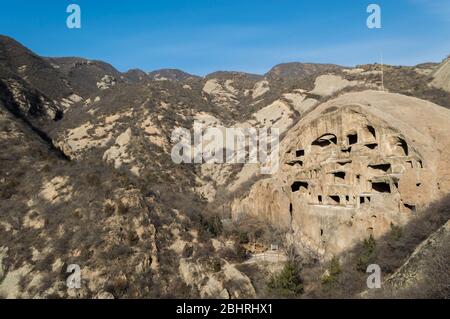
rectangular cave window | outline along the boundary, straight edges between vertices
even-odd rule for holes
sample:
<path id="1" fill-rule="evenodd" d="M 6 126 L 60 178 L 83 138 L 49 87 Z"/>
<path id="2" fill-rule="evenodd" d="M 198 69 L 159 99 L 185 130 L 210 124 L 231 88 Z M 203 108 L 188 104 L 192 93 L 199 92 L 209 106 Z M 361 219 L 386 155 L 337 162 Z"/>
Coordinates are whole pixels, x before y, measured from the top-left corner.
<path id="1" fill-rule="evenodd" d="M 323 202 L 322 195 L 318 195 L 318 202 L 321 204 Z"/>
<path id="2" fill-rule="evenodd" d="M 360 198 L 360 203 L 361 205 L 365 203 L 365 198 L 366 197 L 362 196 Z"/>
<path id="3" fill-rule="evenodd" d="M 297 150 L 296 152 L 296 156 L 299 157 L 301 157 L 305 155 L 305 151 L 303 150 Z"/>
<path id="4" fill-rule="evenodd" d="M 383 193 L 391 193 L 391 188 L 389 183 L 387 182 L 372 182 L 372 189 L 376 191 L 376 192 Z"/>
<path id="5" fill-rule="evenodd" d="M 345 166 L 348 165 L 352 163 L 352 160 L 348 160 L 346 161 L 341 161 L 337 163 L 341 166 Z"/>
<path id="6" fill-rule="evenodd" d="M 323 236 L 324 232 L 324 230 L 322 229 L 320 229 L 320 236 Z"/>
<path id="7" fill-rule="evenodd" d="M 350 201 L 350 197 L 348 196 L 346 196 L 346 201 L 349 202 Z"/>
<path id="8" fill-rule="evenodd" d="M 369 168 L 371 168 L 375 170 L 381 171 L 385 173 L 388 173 L 391 168 L 391 164 L 389 163 L 385 163 L 387 164 L 379 164 L 369 165 Z"/>
<path id="9" fill-rule="evenodd" d="M 372 126 L 367 126 L 367 129 L 373 137 L 375 140 L 376 138 L 376 132 L 374 127 Z"/>
<path id="10" fill-rule="evenodd" d="M 405 204 L 404 203 L 404 207 L 411 211 L 411 212 L 415 213 L 416 211 L 416 207 L 415 205 Z"/>
<path id="11" fill-rule="evenodd" d="M 410 155 L 409 154 L 408 144 L 407 144 L 405 140 L 401 139 L 399 141 L 399 145 L 403 151 L 406 156 Z"/>
<path id="12" fill-rule="evenodd" d="M 288 161 L 286 164 L 290 166 L 294 166 L 296 165 L 303 166 L 304 162 L 300 160 L 295 160 L 293 161 Z"/>
<path id="13" fill-rule="evenodd" d="M 338 183 L 345 182 L 346 173 L 341 171 L 337 172 L 334 172 L 333 174 L 335 181 L 336 182 Z"/>
<path id="14" fill-rule="evenodd" d="M 291 188 L 292 192 L 297 192 L 303 189 L 306 190 L 308 190 L 309 184 L 307 182 L 297 181 L 291 185 Z"/>
<path id="15" fill-rule="evenodd" d="M 317 139 L 312 143 L 313 146 L 317 146 L 324 147 L 328 146 L 332 144 L 337 144 L 337 139 L 336 135 L 332 134 L 326 134 L 324 135 L 323 135 Z"/>
<path id="16" fill-rule="evenodd" d="M 422 160 L 420 160 L 419 159 L 418 164 L 421 169 L 423 168 L 423 164 Z"/>
<path id="17" fill-rule="evenodd" d="M 329 197 L 329 198 L 333 204 L 340 204 L 340 196 L 334 195 L 330 196 Z"/>
<path id="18" fill-rule="evenodd" d="M 396 150 L 395 155 L 402 156 L 407 156 L 409 155 L 409 151 L 407 142 L 402 138 L 398 137 L 395 138 L 395 142 Z"/>
<path id="19" fill-rule="evenodd" d="M 355 134 L 350 134 L 346 137 L 348 137 L 348 143 L 349 145 L 353 145 L 358 143 L 358 136 L 355 132 Z"/>
<path id="20" fill-rule="evenodd" d="M 376 143 L 369 143 L 371 144 L 366 144 L 365 146 L 370 149 L 373 150 L 377 148 L 378 146 L 378 144 Z"/>

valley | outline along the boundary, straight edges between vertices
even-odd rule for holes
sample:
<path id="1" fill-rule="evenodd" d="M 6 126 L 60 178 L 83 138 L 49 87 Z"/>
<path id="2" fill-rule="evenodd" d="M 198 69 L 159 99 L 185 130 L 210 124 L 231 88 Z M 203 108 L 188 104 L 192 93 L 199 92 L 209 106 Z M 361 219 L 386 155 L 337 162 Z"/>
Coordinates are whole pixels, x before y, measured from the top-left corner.
<path id="1" fill-rule="evenodd" d="M 47 58 L 34 53 L 10 37 L 0 36 L 0 259 L 0 298 L 250 298 L 286 298 L 449 297 L 448 243 L 450 210 L 450 126 L 450 60 L 413 66 L 397 66 L 370 64 L 347 67 L 330 64 L 290 63 L 277 65 L 264 75 L 222 71 L 201 77 L 171 68 L 149 72 L 136 69 L 121 73 L 108 63 L 80 58 Z M 269 176 L 259 164 L 251 161 L 225 162 L 173 162 L 172 152 L 177 143 L 195 158 L 199 151 L 191 147 L 195 134 L 174 141 L 173 132 L 178 128 L 194 133 L 194 122 L 221 132 L 227 128 L 264 130 L 277 129 L 280 137 L 278 170 Z M 383 290 L 366 291 L 366 269 L 369 264 L 379 264 L 383 272 Z M 81 289 L 66 287 L 67 267 L 72 264 L 81 266 Z M 203 147 L 228 150 L 226 142 L 203 138 Z"/>

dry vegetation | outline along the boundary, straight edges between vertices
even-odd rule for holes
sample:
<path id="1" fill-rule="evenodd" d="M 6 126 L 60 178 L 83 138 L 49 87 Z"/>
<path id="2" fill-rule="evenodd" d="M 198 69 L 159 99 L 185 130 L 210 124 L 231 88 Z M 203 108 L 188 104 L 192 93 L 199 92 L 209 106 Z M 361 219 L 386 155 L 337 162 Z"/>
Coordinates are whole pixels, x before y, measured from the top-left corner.
<path id="1" fill-rule="evenodd" d="M 382 270 L 382 278 L 386 279 L 391 275 L 401 266 L 420 244 L 447 222 L 450 218 L 450 196 L 432 205 L 404 227 L 392 225 L 390 233 L 381 238 L 376 240 L 370 237 L 363 241 L 338 259 L 334 259 L 324 268 L 315 269 L 311 268 L 308 273 L 309 277 L 304 280 L 313 284 L 321 279 L 321 285 L 309 293 L 307 297 L 346 298 L 355 298 L 360 293 L 367 289 L 366 284 L 367 275 L 366 271 L 368 264 L 378 264 Z M 398 295 L 388 289 L 380 291 L 378 296 L 395 297 L 423 297 L 450 298 L 449 289 L 450 285 L 449 276 L 450 270 L 447 257 L 449 250 L 448 241 L 433 257 L 428 260 L 426 266 L 423 270 L 427 277 L 426 281 L 420 285 Z M 323 278 L 323 272 L 328 269 L 328 278 Z"/>

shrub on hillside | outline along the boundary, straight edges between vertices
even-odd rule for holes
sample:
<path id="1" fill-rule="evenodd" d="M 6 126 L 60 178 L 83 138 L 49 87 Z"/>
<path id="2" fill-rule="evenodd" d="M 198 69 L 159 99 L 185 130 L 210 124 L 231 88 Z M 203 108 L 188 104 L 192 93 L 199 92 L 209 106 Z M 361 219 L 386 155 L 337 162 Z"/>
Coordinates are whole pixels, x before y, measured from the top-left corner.
<path id="1" fill-rule="evenodd" d="M 376 242 L 372 235 L 370 235 L 370 237 L 364 240 L 363 243 L 363 249 L 360 255 L 357 259 L 356 267 L 358 271 L 365 272 L 366 272 L 368 266 L 371 262 L 373 259 L 375 254 Z"/>
<path id="2" fill-rule="evenodd" d="M 288 261 L 281 272 L 271 277 L 271 278 L 267 285 L 268 294 L 274 297 L 290 298 L 294 297 L 298 297 L 302 294 L 304 289 L 301 277 L 300 276 L 300 270 L 298 266 L 294 263 L 292 261 Z"/>
<path id="3" fill-rule="evenodd" d="M 336 282 L 337 280 L 338 275 L 342 272 L 341 267 L 339 261 L 336 257 L 332 257 L 334 258 L 329 262 L 326 273 L 321 277 L 322 284 L 326 285 L 332 283 Z"/>

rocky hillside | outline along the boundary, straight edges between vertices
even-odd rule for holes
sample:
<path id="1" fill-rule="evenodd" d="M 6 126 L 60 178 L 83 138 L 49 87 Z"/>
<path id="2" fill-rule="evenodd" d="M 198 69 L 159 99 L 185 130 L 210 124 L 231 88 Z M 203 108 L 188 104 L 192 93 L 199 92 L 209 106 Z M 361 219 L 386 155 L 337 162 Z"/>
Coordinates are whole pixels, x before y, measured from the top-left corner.
<path id="1" fill-rule="evenodd" d="M 315 177 L 286 172 L 285 168 L 296 170 L 302 160 L 283 157 L 283 170 L 272 180 L 261 174 L 258 164 L 225 164 L 177 165 L 171 160 L 172 133 L 176 127 L 192 128 L 194 121 L 217 127 L 275 127 L 281 131 L 283 149 L 301 157 L 298 135 L 314 136 L 330 127 L 325 120 L 344 110 L 354 119 L 346 124 L 357 133 L 356 123 L 373 123 L 380 148 L 385 144 L 395 153 L 404 149 L 403 141 L 410 145 L 408 154 L 374 155 L 367 170 L 383 170 L 389 161 L 390 167 L 383 178 L 409 195 L 401 198 L 402 217 L 389 218 L 391 212 L 381 213 L 376 222 L 384 227 L 371 226 L 364 216 L 370 213 L 369 209 L 361 210 L 362 221 L 355 231 L 349 230 L 348 241 L 337 242 L 337 247 L 319 241 L 325 251 L 340 252 L 348 249 L 372 227 L 373 234 L 380 237 L 391 220 L 405 226 L 409 219 L 406 214 L 419 213 L 421 209 L 447 191 L 445 126 L 450 100 L 450 93 L 431 84 L 440 72 L 434 63 L 411 67 L 385 67 L 385 87 L 393 93 L 381 93 L 380 66 L 366 65 L 350 68 L 333 65 L 292 63 L 279 65 L 264 75 L 220 71 L 201 77 L 168 68 L 151 72 L 136 69 L 122 73 L 107 63 L 72 57 L 62 58 L 41 57 L 10 38 L 1 35 L 0 45 L 0 176 L 0 297 L 115 298 L 201 297 L 244 298 L 280 296 L 275 290 L 266 290 L 270 278 L 275 278 L 286 262 L 299 255 L 303 256 L 302 264 L 319 253 L 301 236 L 308 227 L 293 222 L 295 213 L 303 203 L 285 198 L 298 191 L 302 192 L 306 181 Z M 82 270 L 82 289 L 68 289 L 65 284 L 68 264 L 79 264 Z M 312 161 L 307 164 L 309 168 L 337 174 L 339 167 L 333 168 Z M 352 160 L 351 170 L 356 170 L 359 161 L 351 155 L 343 163 L 337 155 L 335 164 L 344 167 Z M 414 170 L 398 173 L 395 165 L 401 160 L 412 163 Z M 409 183 L 414 179 L 423 194 L 416 199 Z M 352 147 L 354 151 L 373 147 L 373 141 Z M 325 226 L 321 228 L 330 243 L 334 241 Z M 424 127 L 410 123 L 420 116 Z M 268 251 L 275 242 L 280 246 L 280 251 Z M 317 145 L 334 140 L 322 136 Z M 313 222 L 316 229 L 322 222 L 326 224 L 332 219 Z M 351 196 L 337 191 L 330 196 Z M 314 121 L 318 123 L 313 129 L 305 126 Z M 392 203 L 400 200 L 396 192 L 392 197 Z M 283 184 L 295 175 L 295 182 Z M 333 215 L 334 207 L 324 213 Z M 439 181 L 432 178 L 439 171 Z M 395 125 L 386 124 L 395 119 Z"/>
<path id="2" fill-rule="evenodd" d="M 445 59 L 442 63 L 433 74 L 433 80 L 431 84 L 436 87 L 442 89 L 446 91 L 450 91 L 450 58 Z"/>

